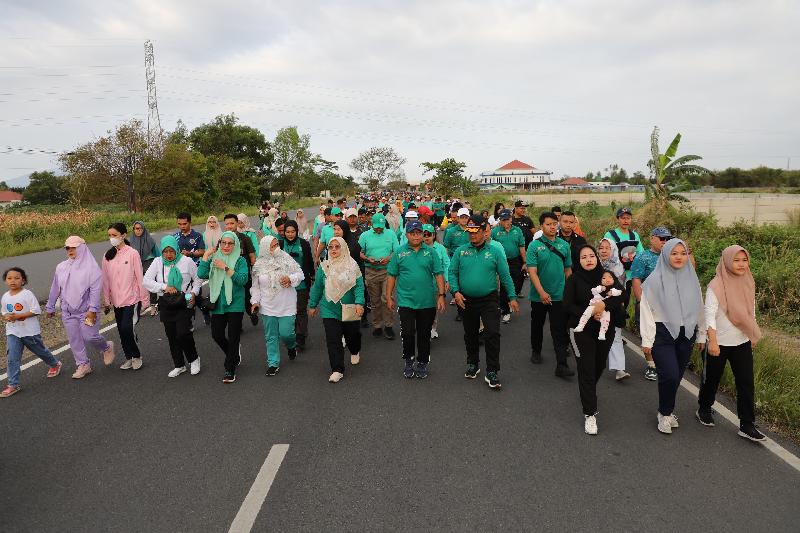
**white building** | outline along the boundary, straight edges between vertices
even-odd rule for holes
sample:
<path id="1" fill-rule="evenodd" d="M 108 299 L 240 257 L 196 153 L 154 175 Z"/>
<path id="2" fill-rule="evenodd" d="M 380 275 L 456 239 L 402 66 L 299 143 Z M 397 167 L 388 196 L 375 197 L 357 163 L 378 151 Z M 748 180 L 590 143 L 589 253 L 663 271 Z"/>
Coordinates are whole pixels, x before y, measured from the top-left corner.
<path id="1" fill-rule="evenodd" d="M 488 171 L 481 173 L 477 181 L 481 190 L 536 190 L 547 187 L 554 181 L 553 173 L 549 171 L 538 169 L 528 164 L 515 159 L 512 161 L 493 171 Z"/>

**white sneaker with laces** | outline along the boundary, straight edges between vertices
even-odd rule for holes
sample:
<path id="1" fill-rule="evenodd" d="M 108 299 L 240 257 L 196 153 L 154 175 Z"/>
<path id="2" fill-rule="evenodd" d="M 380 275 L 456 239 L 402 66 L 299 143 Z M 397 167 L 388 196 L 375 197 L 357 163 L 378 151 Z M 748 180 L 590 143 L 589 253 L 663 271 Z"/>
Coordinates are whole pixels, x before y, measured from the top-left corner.
<path id="1" fill-rule="evenodd" d="M 330 375 L 329 379 L 329 383 L 338 383 L 344 376 L 342 373 L 338 372 L 334 372 Z"/>
<path id="2" fill-rule="evenodd" d="M 659 431 L 665 434 L 672 434 L 672 415 L 665 416 L 660 413 L 657 414 L 658 425 L 657 427 Z"/>
<path id="3" fill-rule="evenodd" d="M 431 339 L 438 338 L 439 336 L 438 332 L 437 332 L 436 328 L 432 328 L 431 333 Z"/>
<path id="4" fill-rule="evenodd" d="M 119 368 L 123 370 L 131 369 L 133 365 L 132 364 L 132 360 L 130 359 L 126 359 L 125 361 Z"/>
<path id="5" fill-rule="evenodd" d="M 181 366 L 183 367 L 175 368 L 167 374 L 169 378 L 174 378 L 187 371 L 186 366 Z"/>
<path id="6" fill-rule="evenodd" d="M 621 381 L 630 377 L 630 374 L 623 370 L 617 370 L 615 376 L 616 381 Z"/>
<path id="7" fill-rule="evenodd" d="M 674 413 L 670 415 L 671 419 L 670 423 L 672 428 L 678 428 L 679 426 L 678 417 Z"/>
<path id="8" fill-rule="evenodd" d="M 510 322 L 511 316 L 510 312 L 506 314 L 502 315 L 502 323 L 506 324 Z"/>
<path id="9" fill-rule="evenodd" d="M 598 432 L 598 428 L 596 419 L 596 415 L 587 416 L 589 415 L 585 415 L 585 423 L 584 425 L 585 433 L 589 435 L 596 435 Z"/>
<path id="10" fill-rule="evenodd" d="M 143 363 L 141 357 L 135 357 L 131 359 L 133 371 L 134 370 L 138 370 L 142 367 Z"/>
<path id="11" fill-rule="evenodd" d="M 195 360 L 190 363 L 190 371 L 191 375 L 195 375 L 199 374 L 201 367 L 199 355 Z"/>

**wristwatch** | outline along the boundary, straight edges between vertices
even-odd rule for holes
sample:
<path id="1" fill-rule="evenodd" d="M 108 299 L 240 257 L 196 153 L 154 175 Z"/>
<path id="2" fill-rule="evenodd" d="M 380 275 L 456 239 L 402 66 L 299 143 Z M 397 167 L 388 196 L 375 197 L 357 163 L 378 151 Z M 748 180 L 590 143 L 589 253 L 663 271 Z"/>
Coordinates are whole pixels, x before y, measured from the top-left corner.
<path id="1" fill-rule="evenodd" d="M 224 267 L 224 272 L 227 273 L 229 272 L 230 268 L 227 266 Z"/>

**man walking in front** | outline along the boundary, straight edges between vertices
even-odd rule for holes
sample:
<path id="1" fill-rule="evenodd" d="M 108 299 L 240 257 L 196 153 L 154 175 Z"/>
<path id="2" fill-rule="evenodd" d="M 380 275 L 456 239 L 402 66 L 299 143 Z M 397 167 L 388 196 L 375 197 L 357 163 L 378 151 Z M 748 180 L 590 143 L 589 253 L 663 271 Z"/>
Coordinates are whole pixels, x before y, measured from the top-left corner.
<path id="1" fill-rule="evenodd" d="M 479 330 L 482 321 L 484 328 L 484 337 L 486 353 L 486 372 L 485 381 L 491 389 L 500 389 L 501 385 L 498 375 L 500 368 L 500 317 L 498 305 L 497 284 L 498 278 L 508 294 L 512 294 L 514 287 L 505 258 L 498 248 L 487 245 L 485 230 L 488 222 L 480 215 L 473 215 L 466 226 L 470 242 L 456 249 L 452 257 L 449 272 L 449 283 L 455 296 L 456 304 L 463 312 L 464 337 L 467 355 L 467 368 L 464 376 L 469 379 L 475 379 L 480 371 L 479 362 Z M 513 312 L 519 312 L 519 306 L 514 293 L 509 304 Z"/>
<path id="2" fill-rule="evenodd" d="M 393 329 L 393 311 L 387 307 L 385 296 L 387 280 L 386 268 L 393 254 L 398 249 L 398 242 L 393 232 L 386 229 L 386 221 L 384 215 L 376 212 L 372 219 L 372 228 L 360 235 L 358 242 L 361 248 L 361 257 L 364 262 L 365 270 L 365 282 L 372 306 L 373 336 L 378 338 L 382 335 L 389 340 L 393 340 L 395 336 Z"/>

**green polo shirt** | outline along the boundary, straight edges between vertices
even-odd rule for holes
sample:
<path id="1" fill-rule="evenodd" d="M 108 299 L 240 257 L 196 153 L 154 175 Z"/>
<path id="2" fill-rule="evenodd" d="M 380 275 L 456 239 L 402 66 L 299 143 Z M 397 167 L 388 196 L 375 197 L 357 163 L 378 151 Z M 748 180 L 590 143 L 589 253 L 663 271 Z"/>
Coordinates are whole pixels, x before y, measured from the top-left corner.
<path id="1" fill-rule="evenodd" d="M 297 238 L 291 243 L 284 241 L 283 250 L 293 258 L 302 269 L 304 256 L 300 238 Z M 297 291 L 306 289 L 308 286 L 305 279 L 295 287 Z"/>
<path id="2" fill-rule="evenodd" d="M 540 239 L 547 239 L 543 235 L 541 238 L 532 240 L 527 249 L 526 258 L 527 267 L 536 267 L 538 276 L 543 288 L 550 296 L 553 301 L 562 301 L 565 283 L 565 277 L 564 268 L 572 266 L 570 244 L 557 236 L 554 241 L 549 241 L 551 245 L 565 257 L 565 261 L 550 250 Z M 532 283 L 529 294 L 530 301 L 541 302 L 541 298 Z"/>
<path id="3" fill-rule="evenodd" d="M 448 251 L 448 254 L 452 256 L 454 254 L 455 250 L 464 245 L 470 244 L 469 237 L 469 233 L 458 224 L 450 223 L 446 229 L 443 238 L 443 244 Z"/>
<path id="4" fill-rule="evenodd" d="M 324 226 L 321 231 L 320 236 L 320 240 L 326 247 L 330 240 L 334 237 L 334 232 L 333 225 L 329 223 Z"/>
<path id="5" fill-rule="evenodd" d="M 477 248 L 470 243 L 458 248 L 452 256 L 448 276 L 452 293 L 460 292 L 466 297 L 482 297 L 497 291 L 497 277 L 512 300 L 516 300 L 516 293 L 506 260 L 499 246 L 495 247 L 488 243 L 483 244 Z"/>
<path id="6" fill-rule="evenodd" d="M 395 234 L 391 230 L 385 229 L 379 234 L 372 229 L 361 234 L 358 241 L 364 255 L 369 258 L 380 259 L 387 257 L 398 249 L 398 242 Z M 387 265 L 374 265 L 365 261 L 365 268 L 381 269 L 385 269 Z"/>
<path id="7" fill-rule="evenodd" d="M 515 259 L 520 257 L 520 253 L 519 248 L 525 246 L 525 241 L 524 236 L 519 227 L 512 225 L 510 230 L 506 231 L 500 224 L 491 230 L 492 240 L 499 242 L 503 247 L 505 251 L 507 259 Z"/>
<path id="8" fill-rule="evenodd" d="M 391 258 L 387 268 L 387 274 L 396 278 L 396 286 L 398 306 L 414 309 L 434 308 L 436 304 L 436 296 L 435 291 L 431 291 L 431 279 L 435 280 L 435 276 L 443 274 L 442 262 L 433 248 L 422 243 L 418 251 L 414 251 L 407 242 L 398 248 Z"/>

